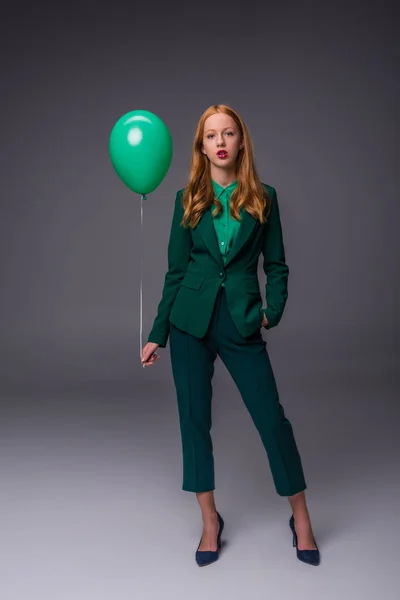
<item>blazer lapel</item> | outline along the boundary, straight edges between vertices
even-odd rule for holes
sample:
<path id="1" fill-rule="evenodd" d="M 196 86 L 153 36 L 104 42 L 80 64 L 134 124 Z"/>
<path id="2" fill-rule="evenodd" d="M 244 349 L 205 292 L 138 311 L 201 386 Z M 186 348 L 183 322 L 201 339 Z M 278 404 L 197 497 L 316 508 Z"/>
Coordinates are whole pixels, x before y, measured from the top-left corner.
<path id="1" fill-rule="evenodd" d="M 218 240 L 214 227 L 212 213 L 213 207 L 209 207 L 203 214 L 195 229 L 197 229 L 209 251 L 221 267 L 224 268 L 224 262 L 221 253 L 219 249 Z"/>
<path id="2" fill-rule="evenodd" d="M 242 209 L 240 226 L 225 264 L 223 260 L 222 255 L 219 249 L 218 240 L 214 226 L 212 214 L 213 206 L 211 206 L 205 211 L 196 228 L 201 236 L 209 251 L 221 267 L 222 268 L 226 267 L 233 259 L 244 245 L 248 239 L 259 221 L 253 217 L 246 211 Z"/>
<path id="3" fill-rule="evenodd" d="M 249 238 L 253 231 L 255 227 L 259 221 L 256 219 L 245 210 L 242 210 L 241 215 L 241 223 L 226 262 L 225 267 L 229 264 L 238 253 L 245 244 Z"/>

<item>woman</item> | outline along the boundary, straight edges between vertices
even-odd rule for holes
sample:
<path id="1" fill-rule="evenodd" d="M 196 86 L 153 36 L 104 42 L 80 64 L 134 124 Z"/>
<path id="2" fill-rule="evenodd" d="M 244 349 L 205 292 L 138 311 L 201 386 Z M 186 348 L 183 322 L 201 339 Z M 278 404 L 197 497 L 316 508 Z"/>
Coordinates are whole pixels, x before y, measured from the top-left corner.
<path id="1" fill-rule="evenodd" d="M 277 197 L 274 188 L 260 182 L 255 169 L 251 139 L 243 119 L 227 105 L 215 105 L 208 108 L 201 117 L 196 130 L 188 186 L 177 192 L 168 247 L 168 266 L 161 299 L 153 326 L 142 352 L 142 361 L 147 367 L 152 365 L 160 358 L 155 349 L 166 346 L 169 336 L 171 361 L 177 396 L 183 456 L 183 490 L 195 492 L 202 512 L 203 532 L 195 557 L 200 567 L 218 560 L 224 523 L 216 508 L 213 492 L 215 488 L 211 422 L 212 379 L 215 360 L 218 354 L 233 378 L 259 433 L 267 454 L 277 494 L 288 497 L 292 512 L 289 522 L 298 559 L 310 564 L 319 565 L 319 551 L 313 535 L 304 492 L 306 486 L 301 461 L 291 427 L 280 402 L 261 327 L 268 329 L 277 325 L 282 317 L 287 297 L 288 268 L 286 264 Z M 266 309 L 263 308 L 257 274 L 260 252 L 266 277 Z"/>

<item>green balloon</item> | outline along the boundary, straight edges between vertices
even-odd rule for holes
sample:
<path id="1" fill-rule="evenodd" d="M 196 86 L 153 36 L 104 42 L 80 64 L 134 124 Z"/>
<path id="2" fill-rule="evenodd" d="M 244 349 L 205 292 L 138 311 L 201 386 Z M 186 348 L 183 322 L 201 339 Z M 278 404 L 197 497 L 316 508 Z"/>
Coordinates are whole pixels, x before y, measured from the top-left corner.
<path id="1" fill-rule="evenodd" d="M 165 123 L 154 113 L 144 110 L 135 110 L 122 115 L 115 124 L 111 132 L 109 142 L 109 153 L 112 164 L 118 176 L 129 189 L 143 195 L 148 194 L 156 189 L 164 178 L 171 164 L 173 151 L 172 137 Z"/>

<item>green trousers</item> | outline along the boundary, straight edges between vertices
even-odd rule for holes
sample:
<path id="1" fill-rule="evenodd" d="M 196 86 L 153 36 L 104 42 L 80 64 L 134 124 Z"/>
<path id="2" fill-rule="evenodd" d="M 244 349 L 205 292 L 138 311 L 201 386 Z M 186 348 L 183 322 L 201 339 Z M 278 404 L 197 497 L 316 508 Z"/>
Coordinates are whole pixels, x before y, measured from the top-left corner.
<path id="1" fill-rule="evenodd" d="M 210 491 L 215 489 L 213 446 L 210 432 L 212 423 L 211 411 L 212 381 L 215 360 L 218 354 L 234 380 L 259 434 L 267 455 L 276 491 L 280 496 L 290 496 L 306 489 L 306 485 L 300 456 L 295 441 L 291 424 L 286 417 L 280 401 L 275 379 L 261 331 L 261 315 L 260 320 L 260 331 L 245 339 L 240 335 L 229 313 L 225 288 L 221 287 L 215 305 L 212 318 L 206 334 L 203 338 L 197 338 L 177 328 L 171 323 L 170 330 L 170 353 L 174 383 L 176 388 L 183 457 L 183 481 L 182 490 L 194 492 Z"/>

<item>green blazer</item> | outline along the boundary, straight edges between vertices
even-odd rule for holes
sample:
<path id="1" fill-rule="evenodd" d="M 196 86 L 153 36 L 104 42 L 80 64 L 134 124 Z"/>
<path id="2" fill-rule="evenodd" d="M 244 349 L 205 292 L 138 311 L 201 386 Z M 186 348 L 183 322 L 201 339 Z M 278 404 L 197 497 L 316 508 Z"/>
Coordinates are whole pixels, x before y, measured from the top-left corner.
<path id="1" fill-rule="evenodd" d="M 156 316 L 147 341 L 156 343 L 163 347 L 167 344 L 171 323 L 180 329 L 197 337 L 203 337 L 209 325 L 217 295 L 222 282 L 224 283 L 229 311 L 240 334 L 245 338 L 260 330 L 264 311 L 268 321 L 267 329 L 277 326 L 282 316 L 288 295 L 287 284 L 289 270 L 286 262 L 276 189 L 264 183 L 272 199 L 271 211 L 267 223 L 263 224 L 244 210 L 240 227 L 225 265 L 220 251 L 212 217 L 213 205 L 206 210 L 195 228 L 179 226 L 183 216 L 182 196 L 184 189 L 177 191 L 168 246 L 168 267 Z M 263 267 L 266 278 L 265 292 L 267 308 L 262 310 L 262 300 L 257 273 L 259 256 L 263 254 Z"/>

